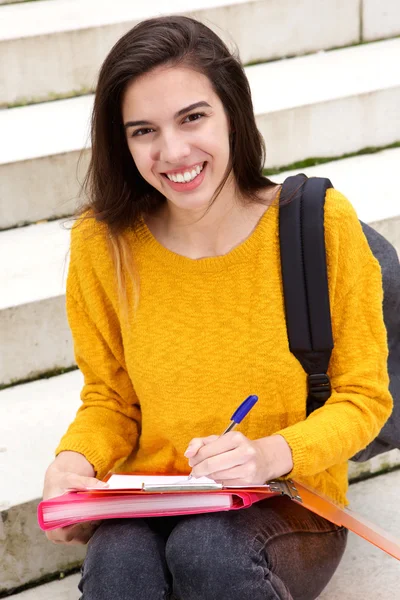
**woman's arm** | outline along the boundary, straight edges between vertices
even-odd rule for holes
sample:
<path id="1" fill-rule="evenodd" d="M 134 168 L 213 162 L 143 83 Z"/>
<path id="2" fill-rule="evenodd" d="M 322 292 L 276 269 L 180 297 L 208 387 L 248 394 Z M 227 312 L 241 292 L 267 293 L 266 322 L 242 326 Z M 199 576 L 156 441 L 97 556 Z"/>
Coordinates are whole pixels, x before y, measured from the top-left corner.
<path id="1" fill-rule="evenodd" d="M 81 393 L 82 405 L 78 411 L 75 419 L 62 439 L 55 453 L 70 451 L 82 454 L 94 468 L 97 477 L 102 478 L 118 463 L 128 457 L 135 448 L 138 440 L 141 414 L 138 400 L 126 368 L 120 325 L 114 302 L 108 296 L 108 291 L 114 284 L 114 275 L 110 266 L 105 269 L 107 256 L 104 244 L 104 235 L 88 235 L 86 229 L 94 225 L 84 223 L 73 228 L 71 238 L 71 257 L 67 283 L 66 301 L 68 318 L 73 338 L 76 361 L 84 377 L 84 385 Z M 105 290 L 105 284 L 111 287 Z"/>
<path id="2" fill-rule="evenodd" d="M 292 451 L 294 466 L 290 477 L 310 476 L 347 460 L 375 438 L 392 411 L 392 399 L 388 390 L 387 357 L 388 353 L 386 331 L 383 320 L 382 305 L 383 294 L 380 266 L 373 256 L 356 215 L 351 205 L 341 194 L 334 190 L 328 190 L 325 208 L 325 232 L 334 346 L 328 372 L 331 378 L 332 394 L 324 406 L 313 413 L 305 420 L 277 432 L 286 440 Z"/>
<path id="3" fill-rule="evenodd" d="M 56 453 L 66 450 L 74 451 L 84 455 L 94 467 L 97 477 L 102 478 L 119 461 L 127 457 L 135 448 L 139 434 L 140 412 L 138 401 L 128 374 L 115 356 L 103 335 L 97 326 L 71 295 L 67 299 L 68 316 L 73 336 L 76 361 L 84 376 L 84 384 L 81 394 L 82 403 L 73 422 L 59 444 Z"/>
<path id="4" fill-rule="evenodd" d="M 270 436 L 252 441 L 236 431 L 221 437 L 214 436 L 193 439 L 186 453 L 194 476 L 207 475 L 219 481 L 236 485 L 262 483 L 266 480 L 286 475 L 294 478 L 311 476 L 337 464 L 343 463 L 371 441 L 379 432 L 392 409 L 392 401 L 388 388 L 386 332 L 382 312 L 382 284 L 380 268 L 369 248 L 356 215 L 348 201 L 335 190 L 328 190 L 325 213 L 325 231 L 334 345 L 329 368 L 332 386 L 332 395 L 325 405 L 305 419 L 281 430 Z M 304 414 L 306 405 L 304 396 Z"/>

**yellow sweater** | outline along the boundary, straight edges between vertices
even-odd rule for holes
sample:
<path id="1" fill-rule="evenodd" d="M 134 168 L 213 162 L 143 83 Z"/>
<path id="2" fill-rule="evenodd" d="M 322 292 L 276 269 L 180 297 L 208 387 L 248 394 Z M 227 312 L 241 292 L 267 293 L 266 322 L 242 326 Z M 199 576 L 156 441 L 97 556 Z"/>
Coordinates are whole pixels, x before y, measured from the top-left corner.
<path id="1" fill-rule="evenodd" d="M 140 277 L 140 300 L 136 314 L 132 309 L 127 323 L 121 319 L 115 277 L 108 249 L 105 226 L 89 219 L 72 229 L 71 256 L 67 287 L 67 311 L 74 340 L 76 360 L 85 377 L 81 407 L 56 451 L 80 451 L 93 465 L 99 478 L 112 469 L 142 473 L 189 473 L 189 466 L 183 454 L 191 438 L 221 433 L 238 404 L 249 394 L 258 394 L 259 402 L 239 427 L 251 440 L 279 432 L 292 448 L 294 467 L 290 476 L 317 489 L 342 503 L 347 490 L 347 460 L 376 436 L 392 410 L 392 400 L 388 390 L 386 334 L 382 318 L 382 290 L 380 269 L 365 239 L 353 208 L 338 191 L 328 190 L 325 211 L 325 225 L 333 332 L 335 345 L 329 368 L 333 391 L 328 403 L 305 420 L 306 374 L 288 348 L 281 283 L 277 207 L 268 208 L 249 238 L 225 255 L 195 260 L 173 253 L 158 243 L 144 223 L 128 234 Z"/>

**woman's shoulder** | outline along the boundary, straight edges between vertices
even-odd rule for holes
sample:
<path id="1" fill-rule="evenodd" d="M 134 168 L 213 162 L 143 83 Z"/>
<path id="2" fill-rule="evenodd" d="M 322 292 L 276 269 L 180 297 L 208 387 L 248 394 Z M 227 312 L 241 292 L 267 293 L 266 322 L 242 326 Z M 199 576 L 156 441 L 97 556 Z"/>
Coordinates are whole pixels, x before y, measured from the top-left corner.
<path id="1" fill-rule="evenodd" d="M 328 248 L 332 250 L 337 247 L 337 251 L 343 251 L 347 253 L 355 252 L 369 254 L 369 248 L 368 243 L 363 233 L 362 227 L 355 210 L 349 199 L 339 191 L 333 188 L 329 188 L 326 194 L 324 218 L 325 237 Z"/>
<path id="2" fill-rule="evenodd" d="M 358 218 L 355 210 L 349 199 L 345 195 L 335 188 L 329 188 L 326 193 L 325 206 L 325 227 L 337 227 L 338 223 L 350 224 L 353 228 L 357 222 L 358 224 Z"/>
<path id="3" fill-rule="evenodd" d="M 76 217 L 71 228 L 70 237 L 70 246 L 69 271 L 70 279 L 76 278 L 83 281 L 102 278 L 109 278 L 110 273 L 113 269 L 113 265 L 110 250 L 110 237 L 108 227 L 104 222 L 99 222 L 89 210 Z"/>
<path id="4" fill-rule="evenodd" d="M 74 221 L 71 228 L 70 241 L 71 261 L 80 261 L 90 257 L 101 261 L 108 252 L 109 235 L 108 226 L 103 222 L 98 221 L 91 210 L 87 210 L 74 218 Z"/>
<path id="5" fill-rule="evenodd" d="M 343 286 L 352 285 L 362 275 L 370 272 L 371 276 L 380 269 L 377 261 L 372 253 L 355 210 L 350 201 L 338 190 L 329 188 L 326 195 L 324 219 L 325 239 L 328 269 L 330 272 L 331 286 L 335 280 L 342 281 Z"/>
<path id="6" fill-rule="evenodd" d="M 114 265 L 110 249 L 110 236 L 107 224 L 98 221 L 89 210 L 76 217 L 71 228 L 70 249 L 70 255 L 67 286 L 67 296 L 72 296 L 79 302 L 83 302 L 84 298 L 88 299 L 104 293 L 108 296 L 113 293 L 112 289 L 114 285 Z"/>

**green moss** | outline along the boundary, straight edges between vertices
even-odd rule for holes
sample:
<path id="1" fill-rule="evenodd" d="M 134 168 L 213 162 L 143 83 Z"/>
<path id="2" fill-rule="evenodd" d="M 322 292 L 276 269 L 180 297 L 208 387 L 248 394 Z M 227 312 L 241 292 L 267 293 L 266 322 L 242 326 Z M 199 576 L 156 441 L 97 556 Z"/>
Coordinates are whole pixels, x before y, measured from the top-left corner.
<path id="1" fill-rule="evenodd" d="M 27 106 L 42 103 L 49 102 L 83 96 L 94 93 L 94 89 L 89 87 L 82 87 L 80 89 L 65 93 L 61 93 L 49 92 L 46 96 L 36 97 L 24 97 L 18 98 L 12 103 L 0 103 L 0 109 L 9 109 Z M 29 1 L 36 1 L 34 0 L 26 0 Z"/>
<path id="2" fill-rule="evenodd" d="M 75 574 L 79 572 L 81 567 L 81 561 L 75 562 L 68 566 L 68 568 L 62 571 L 57 572 L 46 575 L 33 582 L 30 582 L 18 587 L 8 590 L 0 590 L 0 598 L 5 598 L 13 595 L 36 587 L 44 584 L 63 579 L 67 576 Z"/>
<path id="3" fill-rule="evenodd" d="M 368 147 L 355 152 L 332 157 L 313 157 L 287 165 L 279 167 L 264 169 L 263 174 L 268 177 L 274 175 L 287 171 L 295 171 L 318 165 L 354 157 L 359 156 L 377 153 L 381 152 L 385 150 L 399 148 L 400 146 L 400 141 L 383 147 Z"/>
<path id="4" fill-rule="evenodd" d="M 58 215 L 36 221 L 26 221 L 20 222 L 17 224 L 10 227 L 6 227 L 4 228 L 0 227 L 0 232 L 5 231 L 17 229 L 25 227 L 31 225 L 44 223 L 51 222 L 64 219 L 69 219 L 71 218 L 71 214 L 60 214 L 62 215 Z"/>
<path id="5" fill-rule="evenodd" d="M 400 35 L 388 38 L 381 38 L 374 40 L 366 40 L 368 41 L 361 40 L 352 44 L 347 45 L 343 46 L 336 46 L 324 49 L 318 50 L 313 50 L 306 52 L 294 54 L 289 54 L 284 56 L 280 56 L 275 58 L 267 59 L 260 58 L 244 63 L 243 67 L 248 67 L 263 64 L 301 57 L 310 56 L 322 52 L 326 53 L 349 48 L 368 45 L 372 43 L 397 39 L 400 39 Z"/>
<path id="6" fill-rule="evenodd" d="M 70 367 L 62 367 L 53 369 L 49 371 L 43 372 L 39 372 L 33 375 L 28 378 L 20 380 L 14 380 L 8 384 L 0 384 L 0 391 L 18 385 L 29 383 L 43 379 L 47 379 L 63 374 L 74 371 L 79 368 L 75 366 Z"/>
<path id="7" fill-rule="evenodd" d="M 360 471 L 360 473 L 353 476 L 350 482 L 351 485 L 373 478 L 395 471 L 400 470 L 400 465 L 394 465 L 389 462 L 382 462 L 378 470 L 372 471 L 374 472 L 368 471 Z"/>
<path id="8" fill-rule="evenodd" d="M 9 0 L 5 2 L 0 6 L 5 6 L 9 4 L 14 4 L 30 2 L 40 1 L 38 0 Z"/>

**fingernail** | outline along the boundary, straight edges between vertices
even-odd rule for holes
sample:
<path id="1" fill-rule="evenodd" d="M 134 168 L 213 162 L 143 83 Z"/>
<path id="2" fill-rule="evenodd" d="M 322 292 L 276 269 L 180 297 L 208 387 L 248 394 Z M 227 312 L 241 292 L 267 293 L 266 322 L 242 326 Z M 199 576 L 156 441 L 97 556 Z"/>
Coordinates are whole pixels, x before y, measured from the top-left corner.
<path id="1" fill-rule="evenodd" d="M 193 456 L 195 454 L 195 450 L 193 448 L 187 447 L 189 448 L 185 451 L 184 456 L 187 457 Z"/>
<path id="2" fill-rule="evenodd" d="M 101 488 L 109 487 L 109 484 L 107 482 L 99 481 L 98 481 L 96 485 L 98 487 L 103 487 Z"/>

